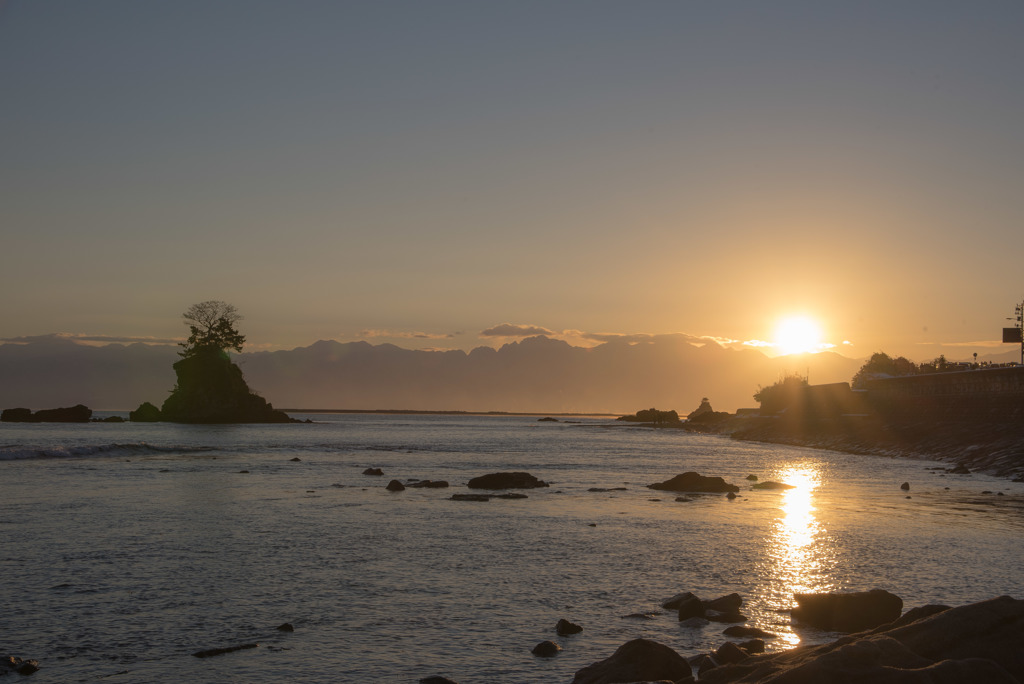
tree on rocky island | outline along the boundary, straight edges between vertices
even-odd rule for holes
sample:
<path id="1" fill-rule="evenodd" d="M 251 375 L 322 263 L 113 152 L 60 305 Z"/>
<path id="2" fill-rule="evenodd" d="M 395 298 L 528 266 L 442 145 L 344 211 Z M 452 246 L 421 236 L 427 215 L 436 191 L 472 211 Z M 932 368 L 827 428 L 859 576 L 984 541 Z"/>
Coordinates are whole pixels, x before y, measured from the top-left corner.
<path id="1" fill-rule="evenodd" d="M 183 315 L 184 322 L 189 325 L 191 334 L 187 341 L 179 344 L 184 348 L 180 355 L 186 358 L 205 348 L 213 348 L 223 351 L 230 349 L 240 353 L 246 338 L 235 329 L 235 324 L 242 319 L 235 306 L 219 300 L 209 300 L 192 305 Z"/>
<path id="2" fill-rule="evenodd" d="M 224 302 L 211 300 L 191 306 L 182 316 L 192 332 L 189 338 L 183 345 L 182 359 L 174 364 L 177 383 L 157 414 L 144 404 L 130 416 L 134 420 L 160 420 L 182 423 L 267 423 L 294 422 L 284 412 L 276 410 L 264 399 L 251 391 L 245 381 L 241 370 L 229 357 L 227 350 L 240 351 L 245 339 L 234 326 L 241 318 L 234 306 Z"/>

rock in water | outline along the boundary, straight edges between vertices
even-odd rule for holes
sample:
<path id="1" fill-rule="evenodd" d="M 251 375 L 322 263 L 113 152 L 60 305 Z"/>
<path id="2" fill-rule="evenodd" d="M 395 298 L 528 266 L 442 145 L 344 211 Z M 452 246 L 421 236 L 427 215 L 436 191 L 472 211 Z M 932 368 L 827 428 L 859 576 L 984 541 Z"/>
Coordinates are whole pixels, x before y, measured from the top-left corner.
<path id="1" fill-rule="evenodd" d="M 899 597 L 884 590 L 876 589 L 864 592 L 816 594 L 794 594 L 798 607 L 792 610 L 791 617 L 800 622 L 826 631 L 857 632 L 873 628 L 897 620 L 901 615 L 903 603 Z"/>
<path id="2" fill-rule="evenodd" d="M 577 634 L 583 631 L 583 627 L 564 619 L 559 619 L 556 625 L 556 633 L 561 636 L 565 636 Z"/>
<path id="3" fill-rule="evenodd" d="M 163 420 L 160 411 L 156 406 L 149 402 L 143 402 L 136 410 L 129 413 L 129 420 L 133 422 L 157 422 Z"/>
<path id="4" fill-rule="evenodd" d="M 204 348 L 177 362 L 173 366 L 177 376 L 177 386 L 162 406 L 161 413 L 164 420 L 181 423 L 284 423 L 293 421 L 284 412 L 276 410 L 265 400 L 250 391 L 243 377 L 241 369 L 231 361 L 227 353 L 217 348 Z"/>
<path id="5" fill-rule="evenodd" d="M 525 472 L 498 472 L 474 478 L 467 483 L 467 487 L 474 489 L 522 489 L 548 487 L 548 484 Z"/>
<path id="6" fill-rule="evenodd" d="M 611 657 L 583 668 L 576 672 L 571 684 L 608 684 L 662 680 L 676 681 L 685 679 L 691 676 L 691 669 L 689 663 L 672 649 L 657 642 L 645 639 L 635 639 L 620 646 Z"/>
<path id="7" fill-rule="evenodd" d="M 395 492 L 404 491 L 406 488 L 400 481 L 392 479 L 385 488 L 389 491 Z"/>
<path id="8" fill-rule="evenodd" d="M 664 482 L 648 485 L 650 489 L 680 492 L 706 492 L 715 493 L 738 492 L 740 487 L 725 482 L 722 477 L 706 477 L 691 471 L 676 476 Z"/>
<path id="9" fill-rule="evenodd" d="M 545 640 L 537 644 L 531 651 L 535 656 L 542 657 L 554 657 L 558 652 L 562 650 L 559 645 L 549 640 Z"/>

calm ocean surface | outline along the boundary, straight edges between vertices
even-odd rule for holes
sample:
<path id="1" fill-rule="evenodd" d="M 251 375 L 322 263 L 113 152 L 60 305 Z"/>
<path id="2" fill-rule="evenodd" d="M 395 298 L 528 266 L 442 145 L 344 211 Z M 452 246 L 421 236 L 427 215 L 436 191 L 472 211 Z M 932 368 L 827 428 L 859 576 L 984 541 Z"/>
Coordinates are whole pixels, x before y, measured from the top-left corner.
<path id="1" fill-rule="evenodd" d="M 165 424 L 0 425 L 0 587 L 0 654 L 40 660 L 33 682 L 284 682 L 410 682 L 439 673 L 463 683 L 570 682 L 575 670 L 605 657 L 630 638 L 651 637 L 689 656 L 721 645 L 723 624 L 683 628 L 671 612 L 640 620 L 625 615 L 658 611 L 660 600 L 686 590 L 707 598 L 739 592 L 750 624 L 777 633 L 770 650 L 829 639 L 830 635 L 788 625 L 793 591 L 887 589 L 903 597 L 906 608 L 938 602 L 956 605 L 1006 594 L 1024 599 L 1024 485 L 979 475 L 941 475 L 933 462 L 885 459 L 637 428 L 591 418 L 551 424 L 527 417 L 315 415 L 315 424 L 256 426 L 189 426 Z M 524 470 L 552 484 L 521 500 L 449 501 L 474 476 L 505 470 Z M 690 503 L 645 487 L 691 469 L 741 485 L 741 498 L 694 494 Z M 449 480 L 450 489 L 384 490 L 391 478 Z M 191 652 L 258 641 L 260 648 L 199 660 Z M 746 475 L 798 485 L 788 492 L 752 491 Z M 553 659 L 534 658 L 529 649 L 549 638 L 565 649 Z M 581 624 L 583 633 L 560 639 L 553 631 L 559 617 Z M 381 467 L 385 477 L 362 476 L 366 467 Z M 294 634 L 274 629 L 292 622 Z"/>

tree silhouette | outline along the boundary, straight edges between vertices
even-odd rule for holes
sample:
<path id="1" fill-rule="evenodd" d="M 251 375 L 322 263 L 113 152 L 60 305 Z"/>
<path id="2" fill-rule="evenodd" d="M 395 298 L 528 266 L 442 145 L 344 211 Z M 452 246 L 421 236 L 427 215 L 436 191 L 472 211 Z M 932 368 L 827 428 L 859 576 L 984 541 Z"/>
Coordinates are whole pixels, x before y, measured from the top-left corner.
<path id="1" fill-rule="evenodd" d="M 179 354 L 187 359 L 202 350 L 216 350 L 221 352 L 231 349 L 240 352 L 246 338 L 238 332 L 234 325 L 242 318 L 234 305 L 218 300 L 209 300 L 192 305 L 183 315 L 184 322 L 190 327 L 191 334 L 187 341 L 181 344 L 183 351 Z"/>

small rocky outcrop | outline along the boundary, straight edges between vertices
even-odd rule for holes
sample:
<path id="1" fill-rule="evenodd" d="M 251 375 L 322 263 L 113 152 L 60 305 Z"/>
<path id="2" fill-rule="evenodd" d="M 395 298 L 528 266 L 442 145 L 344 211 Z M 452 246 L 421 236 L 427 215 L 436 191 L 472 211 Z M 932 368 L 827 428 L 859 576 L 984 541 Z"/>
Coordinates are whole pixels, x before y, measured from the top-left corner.
<path id="1" fill-rule="evenodd" d="M 874 628 L 897 620 L 902 612 L 903 602 L 899 597 L 885 590 L 877 589 L 864 592 L 813 594 L 794 594 L 798 606 L 791 611 L 792 620 L 827 631 L 850 632 L 857 632 Z"/>
<path id="2" fill-rule="evenodd" d="M 618 421 L 651 424 L 656 426 L 663 425 L 677 425 L 681 422 L 677 412 L 673 410 L 665 411 L 660 411 L 652 407 L 651 409 L 641 410 L 632 415 L 628 415 L 617 418 Z"/>
<path id="3" fill-rule="evenodd" d="M 418 680 L 419 684 L 458 684 L 458 682 L 447 677 L 441 676 L 429 676 Z"/>
<path id="4" fill-rule="evenodd" d="M 250 391 L 243 377 L 241 369 L 231 361 L 227 353 L 214 347 L 206 347 L 197 350 L 174 364 L 177 380 L 176 386 L 161 408 L 163 420 L 180 423 L 218 424 L 223 423 L 280 423 L 295 422 L 283 412 L 276 410 L 266 400 Z"/>
<path id="5" fill-rule="evenodd" d="M 393 479 L 386 486 L 387 491 L 397 492 L 403 491 L 407 488 L 400 481 Z"/>
<path id="6" fill-rule="evenodd" d="M 537 644 L 531 651 L 535 656 L 542 657 L 554 657 L 558 652 L 562 650 L 558 644 L 549 640 L 545 640 Z"/>
<path id="7" fill-rule="evenodd" d="M 555 626 L 556 633 L 560 636 L 567 636 L 577 634 L 583 631 L 583 627 L 564 619 L 559 619 Z"/>
<path id="8" fill-rule="evenodd" d="M 767 481 L 754 484 L 750 487 L 754 490 L 759 490 L 782 491 L 796 488 L 795 485 L 771 481 Z"/>
<path id="9" fill-rule="evenodd" d="M 756 627 L 743 626 L 739 625 L 732 625 L 723 631 L 723 635 L 740 638 L 757 638 L 761 639 L 770 638 L 776 638 L 775 634 L 768 632 Z"/>
<path id="10" fill-rule="evenodd" d="M 149 402 L 143 402 L 137 409 L 129 413 L 129 420 L 133 422 L 157 422 L 162 420 L 160 409 Z"/>
<path id="11" fill-rule="evenodd" d="M 4 676 L 10 673 L 15 673 L 26 676 L 34 673 L 39 670 L 39 664 L 37 660 L 23 660 L 22 658 L 10 656 L 0 658 L 0 677 Z"/>
<path id="12" fill-rule="evenodd" d="M 51 409 L 42 409 L 34 413 L 28 408 L 18 408 L 6 409 L 0 412 L 0 422 L 47 422 L 80 423 L 90 422 L 92 410 L 81 404 L 70 407 Z"/>
<path id="13" fill-rule="evenodd" d="M 467 483 L 467 487 L 473 489 L 490 489 L 494 490 L 507 489 L 523 489 L 549 487 L 548 484 L 525 472 L 498 472 L 473 478 Z"/>
<path id="14" fill-rule="evenodd" d="M 716 493 L 739 492 L 739 487 L 726 482 L 720 477 L 707 477 L 691 471 L 676 476 L 664 482 L 648 485 L 649 489 L 678 492 L 695 492 Z"/>
<path id="15" fill-rule="evenodd" d="M 383 470 L 380 468 L 370 467 L 361 472 L 363 475 L 374 476 L 383 476 Z"/>
<path id="16" fill-rule="evenodd" d="M 419 480 L 406 485 L 411 488 L 445 488 L 449 487 L 449 482 L 440 480 L 436 481 L 428 480 Z"/>
<path id="17" fill-rule="evenodd" d="M 622 645 L 609 657 L 578 670 L 575 674 L 572 684 L 606 684 L 666 680 L 674 682 L 691 677 L 691 668 L 687 660 L 669 647 L 654 641 L 640 638 L 630 641 Z"/>

